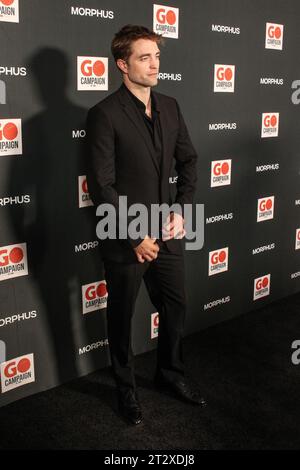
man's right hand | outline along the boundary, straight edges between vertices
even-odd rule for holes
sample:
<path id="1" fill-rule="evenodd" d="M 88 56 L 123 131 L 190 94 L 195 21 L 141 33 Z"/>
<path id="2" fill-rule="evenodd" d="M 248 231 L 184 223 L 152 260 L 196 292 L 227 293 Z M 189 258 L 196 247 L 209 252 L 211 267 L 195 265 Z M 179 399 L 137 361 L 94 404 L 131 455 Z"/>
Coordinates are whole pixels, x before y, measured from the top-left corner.
<path id="1" fill-rule="evenodd" d="M 137 258 L 139 262 L 144 263 L 145 260 L 150 261 L 151 261 L 157 258 L 158 254 L 159 248 L 158 244 L 156 242 L 156 238 L 151 238 L 147 235 L 145 239 L 136 247 L 134 248 Z"/>

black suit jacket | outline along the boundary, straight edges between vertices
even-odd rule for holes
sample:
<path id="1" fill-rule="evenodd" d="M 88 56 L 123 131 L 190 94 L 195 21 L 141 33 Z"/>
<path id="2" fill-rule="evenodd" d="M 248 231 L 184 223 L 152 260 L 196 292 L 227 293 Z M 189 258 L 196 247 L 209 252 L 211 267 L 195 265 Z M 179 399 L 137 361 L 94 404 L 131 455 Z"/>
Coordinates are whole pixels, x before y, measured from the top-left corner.
<path id="1" fill-rule="evenodd" d="M 111 203 L 119 214 L 119 195 L 127 196 L 127 204 L 142 203 L 148 208 L 153 204 L 166 203 L 170 205 L 174 202 L 182 204 L 192 203 L 197 180 L 196 161 L 197 157 L 177 102 L 174 98 L 153 91 L 156 102 L 156 108 L 159 113 L 162 136 L 163 154 L 160 168 L 153 147 L 150 134 L 137 107 L 122 84 L 120 88 L 90 109 L 87 118 L 87 134 L 88 156 L 87 179 L 89 192 L 96 208 L 100 203 Z M 129 238 L 125 240 L 100 240 L 100 247 L 103 257 L 121 262 L 138 262 L 133 248 L 142 241 Z M 178 177 L 176 198 L 172 200 L 169 180 L 173 159 Z M 175 239 L 165 242 L 169 251 L 176 253 L 182 253 L 182 240 Z"/>

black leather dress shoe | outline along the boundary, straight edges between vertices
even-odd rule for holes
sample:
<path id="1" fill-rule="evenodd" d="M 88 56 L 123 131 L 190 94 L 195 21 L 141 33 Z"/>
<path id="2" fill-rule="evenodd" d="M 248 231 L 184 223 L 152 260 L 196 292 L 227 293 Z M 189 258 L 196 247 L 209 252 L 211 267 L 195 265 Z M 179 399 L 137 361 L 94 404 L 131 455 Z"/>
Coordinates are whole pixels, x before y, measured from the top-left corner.
<path id="1" fill-rule="evenodd" d="M 142 421 L 142 414 L 140 404 L 138 399 L 137 394 L 133 389 L 129 389 L 125 391 L 118 391 L 118 400 L 119 412 L 125 420 L 131 424 L 136 425 L 140 424 Z"/>
<path id="2" fill-rule="evenodd" d="M 170 393 L 183 401 L 191 403 L 197 405 L 199 405 L 204 408 L 207 404 L 203 397 L 201 397 L 199 390 L 188 383 L 185 378 L 180 379 L 174 382 L 168 381 L 157 375 L 154 380 L 155 384 L 159 389 L 164 390 Z"/>

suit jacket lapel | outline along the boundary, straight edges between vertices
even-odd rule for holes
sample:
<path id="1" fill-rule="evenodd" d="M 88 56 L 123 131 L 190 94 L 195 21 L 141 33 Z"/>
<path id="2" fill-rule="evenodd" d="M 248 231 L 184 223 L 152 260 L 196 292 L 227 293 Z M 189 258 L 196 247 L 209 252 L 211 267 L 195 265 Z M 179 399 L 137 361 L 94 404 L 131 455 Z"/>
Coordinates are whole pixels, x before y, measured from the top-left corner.
<path id="1" fill-rule="evenodd" d="M 159 97 L 155 92 L 153 92 L 155 99 L 156 104 L 156 108 L 159 114 L 160 126 L 161 131 L 162 149 L 161 173 L 162 174 L 166 168 L 165 168 L 167 161 L 166 163 L 166 158 L 165 154 L 167 138 L 166 132 L 167 130 L 167 121 L 164 107 L 162 106 L 161 105 Z"/>
<path id="2" fill-rule="evenodd" d="M 159 95 L 153 91 L 155 98 L 156 104 L 156 108 L 159 113 L 160 124 L 162 145 L 162 154 L 160 174 L 161 192 L 161 203 L 169 203 L 169 185 L 168 180 L 170 167 L 169 169 L 170 162 L 171 163 L 167 157 L 166 151 L 167 139 L 167 131 L 169 127 L 169 122 L 166 114 L 166 110 L 164 106 L 161 106 Z"/>
<path id="3" fill-rule="evenodd" d="M 121 84 L 123 85 L 119 88 L 119 96 L 121 104 L 124 110 L 128 117 L 133 123 L 136 127 L 138 131 L 141 135 L 145 142 L 147 147 L 153 163 L 159 175 L 160 175 L 160 170 L 156 155 L 153 150 L 153 145 L 148 131 L 146 127 L 142 117 L 139 111 L 137 110 L 135 105 L 125 89 L 124 90 L 125 85 Z"/>

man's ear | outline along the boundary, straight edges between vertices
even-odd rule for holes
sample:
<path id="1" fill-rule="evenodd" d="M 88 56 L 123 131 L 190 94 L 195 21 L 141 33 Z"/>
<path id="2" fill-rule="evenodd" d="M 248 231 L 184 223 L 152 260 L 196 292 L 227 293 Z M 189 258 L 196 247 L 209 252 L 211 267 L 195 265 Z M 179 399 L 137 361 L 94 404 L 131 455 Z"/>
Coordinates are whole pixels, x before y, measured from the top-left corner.
<path id="1" fill-rule="evenodd" d="M 117 59 L 116 63 L 118 67 L 121 71 L 121 72 L 126 73 L 128 73 L 128 66 L 126 62 L 122 59 Z"/>

